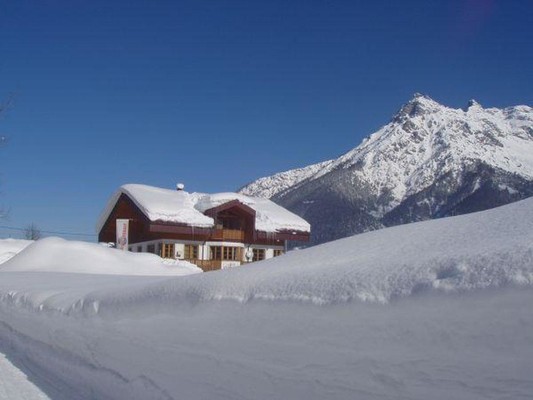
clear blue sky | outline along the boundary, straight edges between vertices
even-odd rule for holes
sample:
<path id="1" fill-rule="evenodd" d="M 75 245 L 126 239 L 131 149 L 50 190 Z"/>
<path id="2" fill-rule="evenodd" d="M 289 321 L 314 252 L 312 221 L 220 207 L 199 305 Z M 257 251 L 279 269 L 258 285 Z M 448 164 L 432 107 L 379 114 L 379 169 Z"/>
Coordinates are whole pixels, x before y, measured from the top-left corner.
<path id="1" fill-rule="evenodd" d="M 180 180 L 191 191 L 233 191 L 255 178 L 339 156 L 359 143 L 363 137 L 385 124 L 394 112 L 416 92 L 422 92 L 447 105 L 460 108 L 472 97 L 485 106 L 504 106 L 533 103 L 533 0 L 311 1 L 279 0 L 207 1 L 17 0 L 0 3 L 0 99 L 16 94 L 9 112 L 0 119 L 0 133 L 10 140 L 0 151 L 0 203 L 11 212 L 0 224 L 17 227 L 35 223 L 43 230 L 94 233 L 94 224 L 107 199 L 121 184 L 133 182 L 172 188 Z M 19 236 L 19 232 L 0 229 L 0 237 Z"/>

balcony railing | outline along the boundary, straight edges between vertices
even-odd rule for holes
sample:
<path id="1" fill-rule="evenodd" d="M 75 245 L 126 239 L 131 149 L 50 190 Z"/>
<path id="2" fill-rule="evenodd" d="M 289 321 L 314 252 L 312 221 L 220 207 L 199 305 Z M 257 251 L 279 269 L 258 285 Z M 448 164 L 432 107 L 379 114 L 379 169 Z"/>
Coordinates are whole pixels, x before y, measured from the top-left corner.
<path id="1" fill-rule="evenodd" d="M 212 238 L 216 240 L 222 240 L 239 241 L 243 242 L 245 237 L 245 232 L 242 230 L 220 229 L 215 229 L 212 234 Z"/>

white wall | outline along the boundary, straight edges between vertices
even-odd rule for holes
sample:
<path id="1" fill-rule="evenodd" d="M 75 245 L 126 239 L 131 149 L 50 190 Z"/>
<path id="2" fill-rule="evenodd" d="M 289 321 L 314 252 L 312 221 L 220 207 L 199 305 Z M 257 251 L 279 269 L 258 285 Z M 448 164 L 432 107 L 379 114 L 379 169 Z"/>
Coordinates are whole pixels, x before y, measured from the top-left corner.
<path id="1" fill-rule="evenodd" d="M 130 244 L 132 251 L 137 252 L 138 245 L 142 247 L 142 252 L 146 252 L 148 245 L 154 245 L 157 253 L 158 244 L 165 243 L 174 244 L 175 248 L 175 252 L 174 256 L 179 259 L 183 259 L 185 254 L 184 248 L 185 244 L 198 245 L 198 258 L 201 260 L 210 260 L 210 246 L 226 246 L 239 247 L 243 248 L 242 257 L 242 262 L 247 261 L 246 257 L 246 253 L 249 248 L 251 252 L 254 249 L 265 249 L 265 259 L 274 258 L 274 250 L 284 250 L 284 246 L 255 245 L 255 244 L 248 246 L 242 243 L 228 242 L 207 242 L 183 240 L 179 241 L 166 239 L 162 240 L 149 241 L 132 244 Z M 224 263 L 233 263 L 236 262 L 231 261 L 230 261 Z M 229 264 L 226 266 L 230 268 Z"/>

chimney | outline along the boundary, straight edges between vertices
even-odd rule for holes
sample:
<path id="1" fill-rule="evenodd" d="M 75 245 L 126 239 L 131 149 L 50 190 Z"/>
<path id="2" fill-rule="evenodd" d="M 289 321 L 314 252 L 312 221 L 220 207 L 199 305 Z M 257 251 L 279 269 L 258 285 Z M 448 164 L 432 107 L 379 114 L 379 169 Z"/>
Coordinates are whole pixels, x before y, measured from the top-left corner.
<path id="1" fill-rule="evenodd" d="M 177 183 L 176 186 L 176 190 L 179 191 L 183 191 L 185 186 L 184 185 L 183 183 Z"/>

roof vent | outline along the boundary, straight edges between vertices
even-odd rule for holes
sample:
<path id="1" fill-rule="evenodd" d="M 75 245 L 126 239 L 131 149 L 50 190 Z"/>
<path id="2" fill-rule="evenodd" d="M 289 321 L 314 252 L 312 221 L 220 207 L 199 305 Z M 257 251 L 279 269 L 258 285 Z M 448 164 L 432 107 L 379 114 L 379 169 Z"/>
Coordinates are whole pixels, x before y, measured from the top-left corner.
<path id="1" fill-rule="evenodd" d="M 176 186 L 176 190 L 179 191 L 183 191 L 185 187 L 186 186 L 182 183 L 177 183 Z"/>

